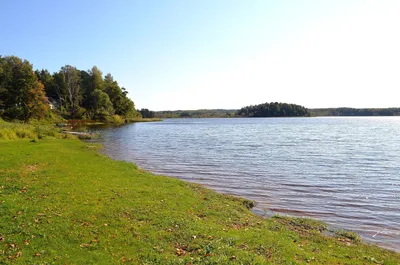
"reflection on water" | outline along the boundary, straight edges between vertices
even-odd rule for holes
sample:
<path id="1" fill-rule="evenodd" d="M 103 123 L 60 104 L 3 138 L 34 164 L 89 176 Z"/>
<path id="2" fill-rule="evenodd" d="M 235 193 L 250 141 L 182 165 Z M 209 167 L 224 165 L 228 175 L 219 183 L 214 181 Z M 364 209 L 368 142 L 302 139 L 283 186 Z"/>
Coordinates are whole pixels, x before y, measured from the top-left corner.
<path id="1" fill-rule="evenodd" d="M 158 174 L 173 176 L 189 181 L 203 184 L 220 192 L 243 196 L 258 202 L 255 212 L 262 214 L 280 213 L 293 215 L 314 217 L 325 221 L 334 226 L 357 231 L 364 239 L 400 251 L 400 118 L 377 117 L 367 118 L 334 118 L 210 119 L 172 119 L 161 122 L 131 124 L 116 128 L 101 129 L 104 152 L 115 159 L 133 161 L 141 167 Z"/>

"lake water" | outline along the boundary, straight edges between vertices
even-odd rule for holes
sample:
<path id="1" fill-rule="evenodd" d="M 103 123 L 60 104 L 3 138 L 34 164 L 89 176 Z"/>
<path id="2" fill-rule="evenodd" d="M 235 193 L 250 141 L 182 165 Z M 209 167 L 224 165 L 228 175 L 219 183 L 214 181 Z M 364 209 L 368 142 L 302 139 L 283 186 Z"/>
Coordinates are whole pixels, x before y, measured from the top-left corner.
<path id="1" fill-rule="evenodd" d="M 116 128 L 109 128 L 100 130 L 105 153 L 115 159 L 135 162 L 139 166 L 154 173 L 172 176 L 188 181 L 199 183 L 223 193 L 242 196 L 258 202 L 254 210 L 257 214 L 268 215 L 275 213 L 311 217 L 325 221 L 333 227 L 356 231 L 367 241 L 399 251 L 400 247 L 400 117 L 384 117 L 340 118 L 252 118 L 218 119 L 169 119 L 162 122 L 131 124 Z"/>

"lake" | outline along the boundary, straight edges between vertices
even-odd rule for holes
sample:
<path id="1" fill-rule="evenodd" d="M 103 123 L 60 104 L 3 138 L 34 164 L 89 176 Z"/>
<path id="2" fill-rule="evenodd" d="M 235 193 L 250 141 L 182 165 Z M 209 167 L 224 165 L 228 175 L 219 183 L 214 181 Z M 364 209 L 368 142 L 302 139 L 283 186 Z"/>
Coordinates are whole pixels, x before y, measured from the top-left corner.
<path id="1" fill-rule="evenodd" d="M 325 117 L 323 118 L 243 118 L 221 119 L 169 119 L 159 122 L 130 124 L 119 127 L 100 129 L 105 154 L 115 159 L 135 162 L 140 167 L 154 173 L 176 177 L 187 181 L 199 183 L 223 193 L 242 196 L 257 202 L 254 212 L 263 215 L 281 214 L 316 218 L 325 221 L 332 227 L 352 230 L 360 234 L 364 240 L 400 251 L 400 117 Z"/>

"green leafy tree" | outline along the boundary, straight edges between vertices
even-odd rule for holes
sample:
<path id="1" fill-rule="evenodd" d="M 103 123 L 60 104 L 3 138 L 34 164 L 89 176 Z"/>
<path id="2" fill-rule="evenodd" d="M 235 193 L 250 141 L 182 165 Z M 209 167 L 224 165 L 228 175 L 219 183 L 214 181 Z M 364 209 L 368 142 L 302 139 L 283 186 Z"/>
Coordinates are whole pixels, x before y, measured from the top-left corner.
<path id="1" fill-rule="evenodd" d="M 84 109 L 89 110 L 91 107 L 93 102 L 92 97 L 93 90 L 92 89 L 92 78 L 89 72 L 81 70 L 80 73 L 80 77 L 81 81 L 80 83 L 80 87 L 82 91 L 82 98 L 81 105 Z"/>
<path id="2" fill-rule="evenodd" d="M 143 108 L 140 110 L 139 111 L 143 118 L 154 118 L 155 116 L 155 115 L 154 111 L 149 111 L 151 110 Z"/>
<path id="3" fill-rule="evenodd" d="M 55 93 L 56 93 L 59 106 L 59 107 L 61 114 L 66 114 L 67 102 L 66 98 L 67 96 L 67 87 L 64 76 L 61 72 L 57 72 L 53 74 L 53 77 L 55 85 Z"/>
<path id="4" fill-rule="evenodd" d="M 104 90 L 104 85 L 103 74 L 97 66 L 93 66 L 91 70 L 90 69 L 89 74 L 91 77 L 91 88 L 93 92 L 95 89 L 102 90 L 100 91 Z"/>
<path id="5" fill-rule="evenodd" d="M 25 118 L 31 116 L 42 117 L 48 103 L 46 96 L 50 98 L 52 102 L 56 104 L 59 109 L 61 115 L 67 118 L 99 118 L 104 119 L 105 116 L 116 114 L 124 118 L 142 116 L 136 111 L 134 103 L 127 95 L 128 93 L 125 88 L 119 86 L 117 81 L 115 81 L 111 74 L 107 74 L 104 78 L 100 69 L 94 66 L 88 71 L 79 70 L 75 67 L 68 65 L 64 66 L 57 72 L 50 74 L 46 69 L 32 71 L 32 67 L 27 61 L 23 61 L 17 57 L 13 56 L 5 57 L 0 57 L 0 115 L 11 117 Z M 45 105 L 41 105 L 40 102 L 45 102 Z M 36 83 L 39 81 L 42 85 Z"/>
<path id="6" fill-rule="evenodd" d="M 125 88 L 121 88 L 118 84 L 114 79 L 111 74 L 107 74 L 104 79 L 104 92 L 108 94 L 111 101 L 113 105 L 114 111 L 115 109 L 115 114 L 126 117 L 139 117 L 140 115 L 135 108 L 134 102 L 129 98 L 127 96 L 128 93 Z"/>
<path id="7" fill-rule="evenodd" d="M 70 117 L 74 118 L 78 118 L 80 113 L 80 105 L 82 98 L 82 92 L 80 88 L 80 83 L 81 81 L 80 76 L 80 72 L 74 67 L 69 65 L 65 65 L 67 66 L 62 67 L 60 71 L 61 76 L 63 85 L 65 89 L 63 92 L 67 94 L 65 96 L 66 102 L 66 106 L 69 113 Z"/>
<path id="8" fill-rule="evenodd" d="M 4 57 L 0 57 L 0 107 L 2 110 L 2 116 L 11 119 L 18 119 L 26 121 L 31 118 L 39 118 L 43 117 L 47 114 L 48 110 L 47 98 L 45 96 L 44 87 L 38 80 L 34 72 L 31 64 L 27 60 L 23 60 L 15 56 L 8 56 Z"/>
<path id="9" fill-rule="evenodd" d="M 28 92 L 27 104 L 28 110 L 28 118 L 32 118 L 39 119 L 45 118 L 49 111 L 49 107 L 48 100 L 45 94 L 44 87 L 44 85 L 40 82 L 36 82 L 35 87 L 31 88 Z"/>
<path id="10" fill-rule="evenodd" d="M 107 120 L 107 116 L 108 117 L 114 114 L 114 111 L 112 103 L 110 100 L 109 96 L 104 92 L 100 90 L 97 89 L 93 91 L 92 96 L 93 100 L 92 111 L 92 118 L 95 119 L 103 120 Z"/>
<path id="11" fill-rule="evenodd" d="M 44 69 L 40 70 L 36 70 L 35 73 L 39 81 L 44 85 L 44 89 L 47 97 L 54 98 L 52 99 L 57 99 L 58 97 L 56 85 L 53 75 L 50 74 L 48 70 Z"/>
<path id="12" fill-rule="evenodd" d="M 119 104 L 122 97 L 122 91 L 118 84 L 114 79 L 110 73 L 109 73 L 105 76 L 104 81 L 104 92 L 108 94 L 109 97 L 113 104 L 114 108 Z"/>

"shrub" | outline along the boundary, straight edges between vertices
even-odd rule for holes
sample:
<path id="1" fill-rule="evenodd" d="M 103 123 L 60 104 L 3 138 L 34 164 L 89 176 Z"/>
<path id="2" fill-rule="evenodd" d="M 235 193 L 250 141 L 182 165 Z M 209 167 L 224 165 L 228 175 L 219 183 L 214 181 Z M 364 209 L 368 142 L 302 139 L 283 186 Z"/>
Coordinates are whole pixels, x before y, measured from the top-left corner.
<path id="1" fill-rule="evenodd" d="M 9 128 L 0 128 L 0 139 L 11 140 L 17 139 L 17 134 L 16 136 L 15 131 Z"/>
<path id="2" fill-rule="evenodd" d="M 125 120 L 121 117 L 118 115 L 114 115 L 112 116 L 111 117 L 111 121 L 109 122 L 116 124 L 116 125 L 120 125 L 125 123 Z"/>

